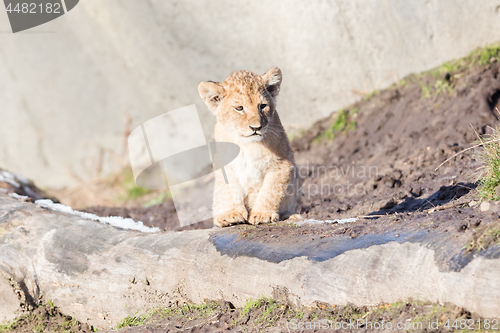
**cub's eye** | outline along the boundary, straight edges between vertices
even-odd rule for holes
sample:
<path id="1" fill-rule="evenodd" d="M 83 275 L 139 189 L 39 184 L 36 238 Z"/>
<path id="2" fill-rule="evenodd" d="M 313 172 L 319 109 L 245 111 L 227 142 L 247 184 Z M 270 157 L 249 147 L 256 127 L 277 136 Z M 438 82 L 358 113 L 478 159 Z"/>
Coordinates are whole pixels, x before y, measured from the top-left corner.
<path id="1" fill-rule="evenodd" d="M 234 107 L 235 110 L 240 113 L 243 113 L 243 108 L 244 110 L 243 106 L 237 106 L 239 107 Z"/>
<path id="2" fill-rule="evenodd" d="M 260 104 L 260 110 L 262 110 L 267 107 L 267 104 Z"/>

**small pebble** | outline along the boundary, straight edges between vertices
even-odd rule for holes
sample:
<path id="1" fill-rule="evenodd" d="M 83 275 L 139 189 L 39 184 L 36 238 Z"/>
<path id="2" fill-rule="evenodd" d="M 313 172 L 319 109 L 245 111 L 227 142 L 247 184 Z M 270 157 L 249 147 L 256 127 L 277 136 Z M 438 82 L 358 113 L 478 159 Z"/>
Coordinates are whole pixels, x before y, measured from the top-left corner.
<path id="1" fill-rule="evenodd" d="M 489 211 L 490 210 L 490 206 L 491 206 L 489 202 L 482 202 L 480 206 L 480 210 L 483 212 Z"/>
<path id="2" fill-rule="evenodd" d="M 469 204 L 469 207 L 473 207 L 477 205 L 477 202 L 476 201 L 473 201 L 469 202 L 468 206 Z"/>

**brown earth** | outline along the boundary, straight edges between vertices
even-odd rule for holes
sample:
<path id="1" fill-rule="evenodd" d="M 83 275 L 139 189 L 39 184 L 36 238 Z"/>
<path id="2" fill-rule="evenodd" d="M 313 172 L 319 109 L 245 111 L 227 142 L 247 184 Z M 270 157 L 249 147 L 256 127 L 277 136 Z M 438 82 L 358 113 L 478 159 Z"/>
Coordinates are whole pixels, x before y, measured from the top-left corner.
<path id="1" fill-rule="evenodd" d="M 315 139 L 335 121 L 334 117 L 318 122 L 300 138 L 293 141 L 297 162 L 307 176 L 304 186 L 306 194 L 301 210 L 306 216 L 318 219 L 352 217 L 363 215 L 381 215 L 399 212 L 411 212 L 420 211 L 445 204 L 459 198 L 475 188 L 481 164 L 474 152 L 470 151 L 459 155 L 435 170 L 444 160 L 463 149 L 470 147 L 477 138 L 476 133 L 487 136 L 498 123 L 494 110 L 497 104 L 498 96 L 500 82 L 497 78 L 498 68 L 497 64 L 472 70 L 453 80 L 453 92 L 433 95 L 423 99 L 421 84 L 432 84 L 437 80 L 429 75 L 422 78 L 413 76 L 406 79 L 407 86 L 387 89 L 370 100 L 356 103 L 350 109 L 359 109 L 353 117 L 357 126 L 332 140 L 321 140 L 314 144 Z"/>

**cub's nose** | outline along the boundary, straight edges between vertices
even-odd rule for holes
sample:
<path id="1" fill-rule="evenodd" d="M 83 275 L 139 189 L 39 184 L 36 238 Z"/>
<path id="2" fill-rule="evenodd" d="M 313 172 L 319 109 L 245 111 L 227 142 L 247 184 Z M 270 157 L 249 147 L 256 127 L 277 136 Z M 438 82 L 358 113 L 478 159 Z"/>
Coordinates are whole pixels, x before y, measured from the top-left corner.
<path id="1" fill-rule="evenodd" d="M 253 131 L 257 131 L 261 129 L 262 127 L 260 124 L 258 125 L 249 125 L 249 126 Z"/>

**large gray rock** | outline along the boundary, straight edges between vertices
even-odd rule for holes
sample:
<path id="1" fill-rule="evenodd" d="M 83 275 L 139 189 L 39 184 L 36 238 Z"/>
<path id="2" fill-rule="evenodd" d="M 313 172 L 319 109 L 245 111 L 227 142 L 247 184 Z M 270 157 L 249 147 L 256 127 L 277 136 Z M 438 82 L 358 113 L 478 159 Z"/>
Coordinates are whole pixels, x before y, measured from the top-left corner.
<path id="1" fill-rule="evenodd" d="M 418 242 L 399 242 L 393 241 L 360 249 L 351 249 L 317 260 L 312 255 L 315 247 L 286 259 L 276 259 L 276 253 L 260 251 L 258 244 L 252 244 L 245 255 L 245 240 L 237 240 L 236 252 L 222 254 L 220 243 L 224 238 L 224 233 L 207 230 L 146 234 L 118 229 L 71 215 L 53 212 L 0 195 L 0 271 L 9 276 L 20 285 L 28 305 L 40 298 L 53 301 L 63 312 L 98 327 L 107 327 L 138 311 L 179 301 L 201 302 L 205 299 L 225 299 L 241 307 L 248 299 L 287 293 L 288 301 L 297 305 L 311 305 L 316 301 L 341 305 L 350 302 L 360 305 L 372 305 L 381 302 L 392 302 L 409 298 L 439 302 L 450 302 L 468 309 L 488 318 L 500 317 L 500 258 L 475 257 L 460 267 L 443 267 L 437 259 L 435 250 Z M 330 253 L 336 250 L 336 243 L 331 243 Z M 7 297 L 14 302 L 11 294 L 7 293 Z M 0 292 L 7 290 L 0 286 Z"/>
<path id="2" fill-rule="evenodd" d="M 213 117 L 202 104 L 197 91 L 197 84 L 203 80 L 222 80 L 232 71 L 246 69 L 262 73 L 275 66 L 280 67 L 284 74 L 279 110 L 286 128 L 303 127 L 359 98 L 352 89 L 368 92 L 384 87 L 412 72 L 431 68 L 447 60 L 465 55 L 474 48 L 500 39 L 500 24 L 497 1 L 443 0 L 439 1 L 359 0 L 344 0 L 316 2 L 255 0 L 236 3 L 230 0 L 214 1 L 187 0 L 183 1 L 84 0 L 67 14 L 51 22 L 15 35 L 6 34 L 10 29 L 6 11 L 0 10 L 1 47 L 0 52 L 0 143 L 0 166 L 23 173 L 42 186 L 64 186 L 76 181 L 74 175 L 85 180 L 102 172 L 116 171 L 126 160 L 123 144 L 127 113 L 131 116 L 132 128 L 159 114 L 196 102 L 207 136 L 211 136 Z"/>

